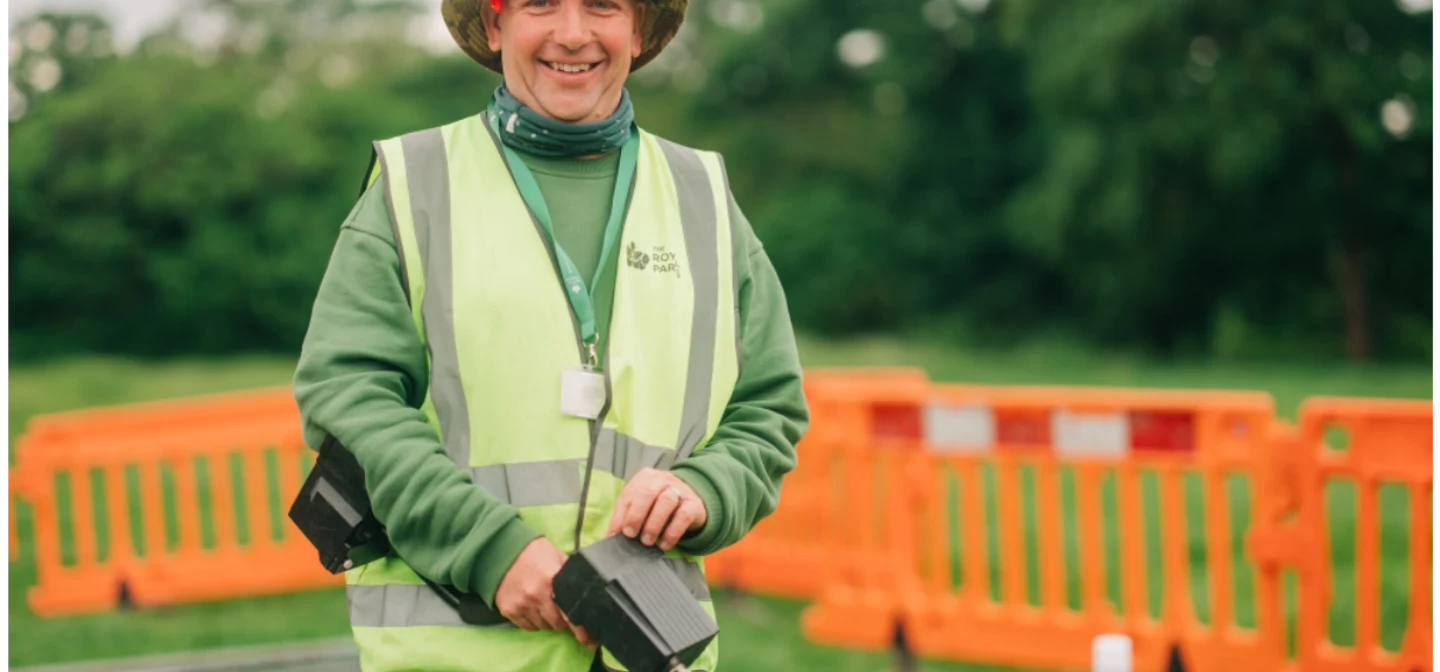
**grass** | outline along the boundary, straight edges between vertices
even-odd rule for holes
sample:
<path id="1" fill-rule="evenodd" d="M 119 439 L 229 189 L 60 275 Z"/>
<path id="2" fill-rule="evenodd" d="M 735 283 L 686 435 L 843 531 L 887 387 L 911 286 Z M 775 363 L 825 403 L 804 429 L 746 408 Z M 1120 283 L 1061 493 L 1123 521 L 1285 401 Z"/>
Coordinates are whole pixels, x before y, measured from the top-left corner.
<path id="1" fill-rule="evenodd" d="M 999 383 L 1040 383 L 1270 390 L 1282 414 L 1291 416 L 1302 397 L 1319 394 L 1430 398 L 1431 376 L 1428 367 L 1360 367 L 1325 365 L 1166 364 L 1043 350 L 993 354 L 911 345 L 895 340 L 828 342 L 804 339 L 800 348 L 804 365 L 914 365 L 926 367 L 933 379 Z M 344 635 L 348 632 L 343 591 L 331 590 L 151 610 L 48 619 L 36 618 L 25 605 L 25 589 L 34 582 L 34 561 L 28 550 L 29 520 L 23 507 L 18 518 L 23 554 L 10 570 L 10 665 L 15 666 Z M 291 360 L 248 356 L 244 358 L 151 363 L 109 358 L 85 358 L 11 369 L 10 446 L 31 415 L 67 409 L 285 384 L 290 379 Z M 888 656 L 815 646 L 798 634 L 799 601 L 746 597 L 717 601 L 727 670 L 826 669 L 871 672 L 887 667 Z M 1330 618 L 1339 643 L 1353 626 L 1343 594 L 1353 595 L 1353 570 L 1345 587 L 1345 533 L 1339 532 L 1333 542 L 1337 547 L 1338 599 Z M 1394 536 L 1397 528 L 1403 536 L 1407 512 L 1382 492 L 1381 543 L 1384 555 L 1405 554 L 1405 543 Z M 1248 513 L 1248 483 L 1233 483 L 1231 515 L 1242 528 Z M 1330 501 L 1342 529 L 1347 505 L 1353 530 L 1354 493 L 1345 494 L 1343 484 Z M 1192 539 L 1192 583 L 1205 581 L 1203 540 Z M 1404 573 L 1391 570 L 1384 580 L 1383 601 L 1404 590 Z M 1193 517 L 1209 511 L 1196 486 L 1187 485 L 1186 501 Z M 952 663 L 925 662 L 926 669 L 939 671 L 988 669 Z M 1073 501 L 1073 484 L 1062 475 L 1062 502 Z M 1394 632 L 1396 618 L 1382 616 L 1382 632 Z M 1021 474 L 1028 501 L 1034 478 Z M 1153 485 L 1146 485 L 1146 500 L 1159 496 Z M 1068 533 L 1067 553 L 1073 553 L 1073 533 Z M 1033 506 L 1026 505 L 1026 519 L 1034 518 Z M 1033 554 L 1034 536 L 1026 536 Z"/>

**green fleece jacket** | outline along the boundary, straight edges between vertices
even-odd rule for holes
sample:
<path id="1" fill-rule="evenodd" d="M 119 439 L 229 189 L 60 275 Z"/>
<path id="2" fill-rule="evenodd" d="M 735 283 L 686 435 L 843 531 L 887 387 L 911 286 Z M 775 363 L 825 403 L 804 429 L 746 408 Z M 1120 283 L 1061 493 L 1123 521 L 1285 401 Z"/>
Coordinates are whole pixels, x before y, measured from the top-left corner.
<path id="1" fill-rule="evenodd" d="M 329 433 L 353 453 L 363 468 L 374 513 L 387 530 L 397 554 L 423 576 L 480 595 L 491 607 L 499 583 L 519 552 L 540 534 L 520 519 L 516 509 L 474 486 L 468 473 L 449 460 L 437 435 L 419 411 L 429 385 L 428 359 L 407 307 L 383 179 L 372 182 L 344 221 L 317 296 L 293 383 L 307 443 L 316 448 Z M 762 246 L 738 208 L 731 206 L 737 241 L 734 258 L 739 285 L 742 370 L 717 430 L 706 445 L 671 470 L 695 489 L 705 504 L 708 522 L 678 545 L 684 551 L 705 556 L 736 542 L 777 506 L 782 477 L 796 466 L 795 445 L 807 429 L 809 417 L 802 390 L 802 375 L 783 290 Z M 587 278 L 598 264 L 604 224 L 617 171 L 616 155 L 590 160 L 553 160 L 521 154 L 534 173 L 552 216 L 556 237 Z M 608 325 L 619 249 L 612 251 L 594 299 L 603 343 Z"/>

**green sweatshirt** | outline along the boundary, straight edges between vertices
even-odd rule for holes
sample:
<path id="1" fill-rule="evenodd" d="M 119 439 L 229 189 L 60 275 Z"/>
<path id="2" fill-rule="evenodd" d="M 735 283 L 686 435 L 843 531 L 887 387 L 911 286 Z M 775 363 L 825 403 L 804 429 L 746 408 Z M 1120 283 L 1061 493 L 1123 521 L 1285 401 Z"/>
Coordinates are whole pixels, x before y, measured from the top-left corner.
<path id="1" fill-rule="evenodd" d="M 293 383 L 307 444 L 318 447 L 328 433 L 345 445 L 363 466 L 375 516 L 385 525 L 397 554 L 423 576 L 479 595 L 492 607 L 497 586 L 521 550 L 540 534 L 520 519 L 516 509 L 474 486 L 467 471 L 454 464 L 419 410 L 429 385 L 427 355 L 415 330 L 404 293 L 383 180 L 373 181 L 344 221 L 316 299 Z M 717 430 L 706 445 L 671 470 L 699 493 L 707 510 L 707 524 L 681 541 L 680 550 L 704 556 L 736 542 L 777 506 L 782 477 L 796 465 L 795 445 L 808 427 L 809 417 L 802 390 L 802 376 L 784 294 L 773 267 L 742 213 L 732 205 L 737 241 L 734 261 L 738 273 L 742 370 Z M 587 279 L 597 265 L 618 163 L 616 155 L 587 161 L 546 159 L 522 154 L 537 180 L 552 216 L 556 236 Z M 619 248 L 608 259 L 594 299 L 602 343 L 607 334 Z"/>

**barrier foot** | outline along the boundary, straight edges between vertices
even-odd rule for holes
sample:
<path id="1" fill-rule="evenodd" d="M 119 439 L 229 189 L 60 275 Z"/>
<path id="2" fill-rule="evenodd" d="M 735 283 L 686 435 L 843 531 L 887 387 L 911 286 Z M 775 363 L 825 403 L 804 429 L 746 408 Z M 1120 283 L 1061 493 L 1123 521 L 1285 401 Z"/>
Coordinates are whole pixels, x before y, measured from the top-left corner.
<path id="1" fill-rule="evenodd" d="M 1166 672 L 1186 672 L 1187 669 L 1185 665 L 1182 653 L 1178 644 L 1172 644 L 1166 666 Z"/>
<path id="2" fill-rule="evenodd" d="M 908 642 L 903 622 L 896 621 L 895 632 L 893 640 L 893 650 L 895 658 L 895 672 L 919 672 L 916 658 Z"/>
<path id="3" fill-rule="evenodd" d="M 728 579 L 723 580 L 718 588 L 722 601 L 729 606 L 734 607 L 747 603 L 747 597 L 742 589 L 733 581 Z"/>
<path id="4" fill-rule="evenodd" d="M 117 602 L 119 610 L 124 611 L 131 611 L 135 609 L 135 603 L 127 580 L 121 579 L 118 586 L 117 597 Z"/>

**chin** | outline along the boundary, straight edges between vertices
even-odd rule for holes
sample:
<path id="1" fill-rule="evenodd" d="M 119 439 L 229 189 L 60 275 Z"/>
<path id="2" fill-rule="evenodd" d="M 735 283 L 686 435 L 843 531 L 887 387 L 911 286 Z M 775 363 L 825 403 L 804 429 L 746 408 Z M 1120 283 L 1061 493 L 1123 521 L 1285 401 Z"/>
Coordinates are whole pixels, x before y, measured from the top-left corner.
<path id="1" fill-rule="evenodd" d="M 595 113 L 597 107 L 593 102 L 567 101 L 554 101 L 556 102 L 543 104 L 544 109 L 556 119 L 570 123 L 577 123 L 585 121 Z M 589 121 L 597 121 L 600 119 L 589 119 Z"/>

